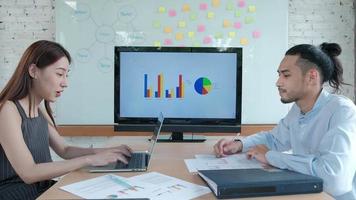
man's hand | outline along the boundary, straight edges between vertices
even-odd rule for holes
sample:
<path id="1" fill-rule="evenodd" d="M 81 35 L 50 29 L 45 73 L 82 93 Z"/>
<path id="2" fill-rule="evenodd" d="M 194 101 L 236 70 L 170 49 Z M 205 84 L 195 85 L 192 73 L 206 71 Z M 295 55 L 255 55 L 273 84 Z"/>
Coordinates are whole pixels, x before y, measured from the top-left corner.
<path id="1" fill-rule="evenodd" d="M 265 154 L 270 150 L 264 145 L 257 145 L 251 148 L 247 151 L 247 158 L 250 159 L 254 158 L 260 162 L 265 166 L 269 165 L 269 164 L 265 156 Z"/>
<path id="2" fill-rule="evenodd" d="M 214 151 L 217 157 L 222 157 L 240 152 L 242 149 L 242 145 L 241 141 L 236 141 L 232 140 L 222 139 L 223 140 L 219 140 L 214 146 Z"/>

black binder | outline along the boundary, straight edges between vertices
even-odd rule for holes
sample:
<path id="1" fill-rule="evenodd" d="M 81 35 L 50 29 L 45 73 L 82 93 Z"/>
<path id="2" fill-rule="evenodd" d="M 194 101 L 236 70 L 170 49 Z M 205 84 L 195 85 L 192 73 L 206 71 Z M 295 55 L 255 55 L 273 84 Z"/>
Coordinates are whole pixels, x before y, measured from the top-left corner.
<path id="1" fill-rule="evenodd" d="M 291 194 L 314 193 L 322 192 L 323 188 L 323 183 L 322 179 L 317 177 L 303 174 L 287 170 L 271 169 L 272 170 L 258 169 L 229 169 L 225 170 L 199 170 L 198 173 L 207 183 L 217 198 L 221 199 L 228 198 L 249 197 L 260 196 L 283 195 Z"/>

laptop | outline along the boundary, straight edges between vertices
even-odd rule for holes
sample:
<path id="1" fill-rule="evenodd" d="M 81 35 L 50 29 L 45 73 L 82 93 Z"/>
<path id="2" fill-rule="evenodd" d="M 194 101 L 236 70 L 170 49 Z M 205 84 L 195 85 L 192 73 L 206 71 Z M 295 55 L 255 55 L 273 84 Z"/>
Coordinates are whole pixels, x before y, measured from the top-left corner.
<path id="1" fill-rule="evenodd" d="M 154 128 L 153 136 L 150 140 L 151 144 L 149 151 L 139 152 L 133 152 L 130 157 L 129 160 L 128 164 L 124 164 L 124 163 L 120 161 L 108 164 L 109 165 L 101 166 L 89 167 L 89 172 L 132 172 L 147 171 L 150 161 L 152 155 L 159 135 L 163 124 L 164 118 L 162 113 L 160 113 L 156 124 Z"/>

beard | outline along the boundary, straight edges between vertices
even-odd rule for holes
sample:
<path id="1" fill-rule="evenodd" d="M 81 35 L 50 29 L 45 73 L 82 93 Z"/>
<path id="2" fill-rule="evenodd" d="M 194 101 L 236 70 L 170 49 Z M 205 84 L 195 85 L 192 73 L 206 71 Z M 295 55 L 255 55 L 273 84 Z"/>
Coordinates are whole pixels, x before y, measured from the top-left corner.
<path id="1" fill-rule="evenodd" d="M 280 101 L 284 104 L 286 104 L 291 103 L 296 101 L 296 99 L 285 99 L 281 98 Z"/>

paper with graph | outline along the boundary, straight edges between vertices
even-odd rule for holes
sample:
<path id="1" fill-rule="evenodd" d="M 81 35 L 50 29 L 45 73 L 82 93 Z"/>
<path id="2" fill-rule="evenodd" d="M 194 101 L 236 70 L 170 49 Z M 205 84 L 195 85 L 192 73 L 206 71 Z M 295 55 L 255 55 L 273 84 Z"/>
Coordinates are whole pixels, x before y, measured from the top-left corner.
<path id="1" fill-rule="evenodd" d="M 252 160 L 247 159 L 246 154 L 236 154 L 221 158 L 217 158 L 215 155 L 205 154 L 200 154 L 195 156 L 197 158 L 195 159 L 186 159 L 184 160 L 189 172 L 196 172 L 199 170 L 209 170 L 230 169 L 238 169 L 259 168 L 263 168 L 260 163 L 256 160 L 254 159 L 250 159 Z"/>

